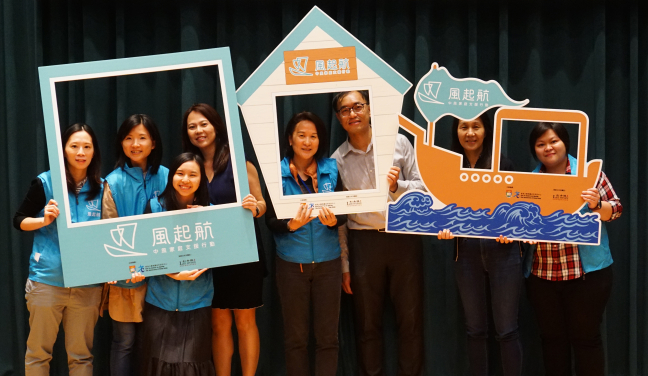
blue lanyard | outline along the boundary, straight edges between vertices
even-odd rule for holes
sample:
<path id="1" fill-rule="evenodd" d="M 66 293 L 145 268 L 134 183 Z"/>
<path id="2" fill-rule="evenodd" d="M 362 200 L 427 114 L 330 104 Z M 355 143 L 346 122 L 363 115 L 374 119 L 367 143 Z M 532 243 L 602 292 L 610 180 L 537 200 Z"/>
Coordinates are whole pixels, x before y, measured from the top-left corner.
<path id="1" fill-rule="evenodd" d="M 309 189 L 307 185 L 304 181 L 299 174 L 298 172 L 297 175 L 299 180 L 306 189 L 308 192 L 308 193 L 312 194 L 311 190 Z"/>

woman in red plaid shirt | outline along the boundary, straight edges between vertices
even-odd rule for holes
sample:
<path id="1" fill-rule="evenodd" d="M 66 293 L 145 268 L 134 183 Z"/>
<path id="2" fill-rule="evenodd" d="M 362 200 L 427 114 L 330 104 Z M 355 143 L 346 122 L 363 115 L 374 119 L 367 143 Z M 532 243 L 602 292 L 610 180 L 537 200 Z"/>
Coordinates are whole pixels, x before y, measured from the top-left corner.
<path id="1" fill-rule="evenodd" d="M 545 370 L 547 375 L 571 375 L 572 362 L 571 358 L 572 348 L 575 356 L 576 371 L 577 375 L 604 375 L 604 353 L 600 330 L 601 319 L 612 288 L 612 260 L 606 228 L 604 222 L 601 227 L 601 244 L 596 246 L 550 243 L 538 243 L 525 255 L 525 275 L 527 279 L 527 294 L 535 311 L 541 335 Z M 538 123 L 531 132 L 529 143 L 531 152 L 540 163 L 534 172 L 560 174 L 575 174 L 577 161 L 568 152 L 570 143 L 568 133 L 561 123 Z M 596 187 L 582 191 L 581 198 L 587 203 L 581 212 L 598 212 L 602 221 L 611 221 L 621 216 L 622 206 L 605 174 L 601 171 Z"/>

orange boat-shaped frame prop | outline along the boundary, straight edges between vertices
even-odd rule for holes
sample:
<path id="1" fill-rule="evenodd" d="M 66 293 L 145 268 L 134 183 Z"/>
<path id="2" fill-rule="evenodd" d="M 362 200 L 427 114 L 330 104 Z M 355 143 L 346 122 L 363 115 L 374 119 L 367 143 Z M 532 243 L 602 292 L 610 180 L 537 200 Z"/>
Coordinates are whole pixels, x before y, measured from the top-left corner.
<path id="1" fill-rule="evenodd" d="M 493 162 L 491 170 L 462 168 L 462 155 L 434 146 L 434 123 L 429 123 L 428 140 L 425 139 L 425 130 L 400 114 L 399 122 L 402 127 L 414 135 L 417 164 L 424 183 L 435 199 L 434 208 L 440 208 L 453 203 L 460 207 L 476 209 L 490 209 L 490 214 L 500 203 L 532 202 L 540 206 L 542 216 L 547 216 L 559 210 L 569 213 L 577 213 L 586 202 L 580 197 L 582 191 L 595 186 L 602 166 L 602 160 L 593 160 L 585 164 L 587 151 L 588 119 L 587 115 L 579 111 L 539 109 L 529 108 L 500 108 L 497 112 L 495 118 L 493 141 Z M 576 175 L 542 174 L 527 172 L 499 171 L 499 167 L 502 124 L 503 120 L 541 121 L 579 124 L 578 154 L 577 156 L 578 166 Z"/>

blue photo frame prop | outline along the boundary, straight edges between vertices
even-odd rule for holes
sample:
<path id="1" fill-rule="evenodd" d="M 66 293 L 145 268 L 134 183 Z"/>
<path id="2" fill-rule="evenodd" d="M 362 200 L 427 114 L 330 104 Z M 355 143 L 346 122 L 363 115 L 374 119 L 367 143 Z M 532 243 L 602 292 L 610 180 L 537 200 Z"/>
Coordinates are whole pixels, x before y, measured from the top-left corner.
<path id="1" fill-rule="evenodd" d="M 258 261 L 258 256 L 253 219 L 250 211 L 241 207 L 242 198 L 249 194 L 249 190 L 231 59 L 229 47 L 203 50 L 53 66 L 38 67 L 49 159 L 54 197 L 61 209 L 57 223 L 65 286 L 70 287 L 130 278 L 133 272 L 143 272 L 146 277 L 200 268 L 223 266 Z M 195 68 L 217 65 L 223 99 L 224 117 L 228 130 L 237 201 L 233 203 L 201 208 L 77 223 L 72 223 L 70 217 L 58 112 L 55 84 L 61 82 Z"/>

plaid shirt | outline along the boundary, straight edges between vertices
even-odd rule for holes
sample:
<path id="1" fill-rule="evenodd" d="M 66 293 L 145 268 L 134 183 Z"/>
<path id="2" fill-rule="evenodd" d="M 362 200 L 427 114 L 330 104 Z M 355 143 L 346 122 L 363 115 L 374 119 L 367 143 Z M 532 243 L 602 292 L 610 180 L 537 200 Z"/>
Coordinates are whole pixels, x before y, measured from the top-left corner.
<path id="1" fill-rule="evenodd" d="M 540 278 L 553 281 L 562 281 L 574 279 L 581 277 L 583 273 L 577 245 L 573 244 L 551 243 L 538 243 L 531 273 Z M 612 186 L 604 172 L 601 171 L 597 184 L 597 188 L 601 197 L 601 201 L 606 201 L 611 204 L 612 214 L 609 221 L 614 220 L 620 216 L 623 208 Z M 567 163 L 566 174 L 571 174 L 571 168 Z M 539 172 L 545 172 L 544 165 Z"/>

